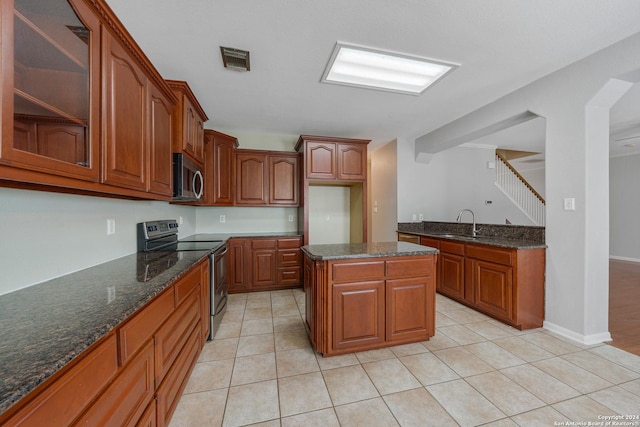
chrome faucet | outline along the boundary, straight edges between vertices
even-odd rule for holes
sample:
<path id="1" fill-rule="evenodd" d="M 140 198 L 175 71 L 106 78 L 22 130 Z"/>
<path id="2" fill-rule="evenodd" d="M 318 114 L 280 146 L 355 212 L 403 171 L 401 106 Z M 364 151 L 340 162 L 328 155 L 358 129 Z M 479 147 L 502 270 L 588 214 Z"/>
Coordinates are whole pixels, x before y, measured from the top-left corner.
<path id="1" fill-rule="evenodd" d="M 469 209 L 464 209 L 462 210 L 461 210 L 457 217 L 457 222 L 460 223 L 461 221 L 462 214 L 466 211 L 466 212 L 470 212 L 472 216 L 472 224 L 473 222 L 472 235 L 475 238 L 480 230 L 481 229 L 476 228 L 475 216 L 473 211 Z"/>

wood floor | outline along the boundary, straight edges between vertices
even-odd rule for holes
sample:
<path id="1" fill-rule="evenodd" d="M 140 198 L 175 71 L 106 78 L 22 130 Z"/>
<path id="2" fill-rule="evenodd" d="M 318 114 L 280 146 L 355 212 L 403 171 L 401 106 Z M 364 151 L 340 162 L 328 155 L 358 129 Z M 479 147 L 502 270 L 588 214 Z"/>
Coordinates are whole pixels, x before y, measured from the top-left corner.
<path id="1" fill-rule="evenodd" d="M 609 297 L 609 330 L 614 340 L 608 344 L 640 356 L 640 263 L 626 261 L 610 260 Z"/>

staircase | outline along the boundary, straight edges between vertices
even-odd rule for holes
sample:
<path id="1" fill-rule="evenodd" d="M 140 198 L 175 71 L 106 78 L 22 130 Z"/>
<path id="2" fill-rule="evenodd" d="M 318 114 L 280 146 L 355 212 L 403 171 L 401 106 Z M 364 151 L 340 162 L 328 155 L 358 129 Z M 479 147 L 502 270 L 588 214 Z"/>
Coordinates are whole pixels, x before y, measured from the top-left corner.
<path id="1" fill-rule="evenodd" d="M 496 179 L 495 184 L 508 198 L 512 200 L 529 219 L 536 225 L 541 226 L 545 226 L 545 200 L 513 167 L 507 159 L 502 150 L 496 150 Z"/>

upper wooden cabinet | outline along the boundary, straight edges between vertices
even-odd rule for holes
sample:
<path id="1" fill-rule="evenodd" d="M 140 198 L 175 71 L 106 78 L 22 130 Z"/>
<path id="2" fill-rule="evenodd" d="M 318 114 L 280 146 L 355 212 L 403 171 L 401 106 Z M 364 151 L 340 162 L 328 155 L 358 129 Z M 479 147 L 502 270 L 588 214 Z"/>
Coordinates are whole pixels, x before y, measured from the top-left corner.
<path id="1" fill-rule="evenodd" d="M 100 41 L 100 21 L 85 2 L 58 0 L 49 2 L 45 11 L 38 3 L 17 0 L 2 2 L 0 11 L 2 22 L 0 42 L 2 50 L 2 129 L 0 163 L 14 167 L 31 169 L 81 180 L 98 181 L 100 167 L 99 161 Z"/>
<path id="2" fill-rule="evenodd" d="M 6 0 L 0 4 L 2 64 L 0 100 L 2 104 L 2 131 L 0 143 L 0 181 L 13 186 L 86 193 L 169 200 L 171 183 L 172 118 L 176 96 L 104 1 L 52 0 L 45 3 L 22 0 Z"/>
<path id="3" fill-rule="evenodd" d="M 180 152 L 189 154 L 198 163 L 203 164 L 205 160 L 204 145 L 204 123 L 208 118 L 187 83 L 183 81 L 169 80 L 167 82 L 174 92 L 178 99 L 178 104 L 176 105 L 174 117 L 174 152 Z"/>
<path id="4" fill-rule="evenodd" d="M 238 146 L 237 138 L 212 130 L 205 129 L 204 133 L 205 137 L 205 160 L 204 164 L 205 190 L 203 197 L 198 204 L 212 206 L 233 206 L 235 201 L 235 151 Z"/>
<path id="5" fill-rule="evenodd" d="M 325 137 L 306 135 L 301 135 L 295 147 L 296 151 L 304 153 L 305 170 L 304 176 L 309 180 L 366 181 L 367 163 L 367 144 L 371 141 L 365 140 Z"/>
<path id="6" fill-rule="evenodd" d="M 265 151 L 255 150 L 240 150 L 236 150 L 236 205 L 265 206 L 297 206 L 299 202 L 299 155 L 295 153 Z"/>

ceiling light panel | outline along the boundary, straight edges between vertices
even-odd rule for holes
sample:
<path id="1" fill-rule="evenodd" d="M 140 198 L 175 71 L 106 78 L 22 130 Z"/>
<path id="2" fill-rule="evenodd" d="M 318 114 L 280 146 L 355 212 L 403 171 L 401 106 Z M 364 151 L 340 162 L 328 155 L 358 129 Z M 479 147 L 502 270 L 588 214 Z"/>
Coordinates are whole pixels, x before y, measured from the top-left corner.
<path id="1" fill-rule="evenodd" d="M 337 84 L 416 95 L 420 94 L 437 81 L 455 69 L 459 65 L 447 62 L 359 46 L 341 43 L 337 43 L 322 78 L 321 82 Z"/>

